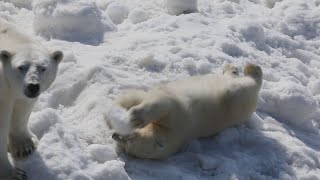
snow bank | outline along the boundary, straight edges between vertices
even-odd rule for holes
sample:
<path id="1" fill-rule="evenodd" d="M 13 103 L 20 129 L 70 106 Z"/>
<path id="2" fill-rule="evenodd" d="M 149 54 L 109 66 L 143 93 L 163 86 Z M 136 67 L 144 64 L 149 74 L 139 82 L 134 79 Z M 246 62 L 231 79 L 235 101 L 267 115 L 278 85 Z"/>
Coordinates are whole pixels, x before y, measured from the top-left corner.
<path id="1" fill-rule="evenodd" d="M 4 2 L 8 2 L 12 3 L 15 7 L 28 9 L 31 10 L 32 8 L 32 4 L 33 0 L 4 0 Z"/>
<path id="2" fill-rule="evenodd" d="M 171 14 L 175 15 L 179 15 L 185 13 L 191 13 L 196 12 L 198 11 L 197 4 L 198 3 L 197 0 L 166 0 L 167 8 L 168 12 Z"/>
<path id="3" fill-rule="evenodd" d="M 115 26 L 108 18 L 103 16 L 95 1 L 91 0 L 66 0 L 68 1 L 60 0 L 35 0 L 33 4 L 34 14 L 35 12 L 35 18 L 33 26 L 36 33 L 48 39 L 53 38 L 61 39 L 69 41 L 76 41 L 84 43 L 95 44 L 100 43 L 103 39 L 105 31 L 111 31 L 115 30 Z"/>

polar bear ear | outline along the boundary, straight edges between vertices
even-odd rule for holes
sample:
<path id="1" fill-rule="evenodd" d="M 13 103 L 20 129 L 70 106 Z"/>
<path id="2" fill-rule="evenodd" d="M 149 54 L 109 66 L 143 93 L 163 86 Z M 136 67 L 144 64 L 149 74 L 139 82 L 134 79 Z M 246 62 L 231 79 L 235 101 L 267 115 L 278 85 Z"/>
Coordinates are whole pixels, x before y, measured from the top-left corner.
<path id="1" fill-rule="evenodd" d="M 0 50 L 0 59 L 2 62 L 6 62 L 10 60 L 12 56 L 12 54 L 6 50 Z"/>
<path id="2" fill-rule="evenodd" d="M 63 52 L 61 51 L 56 51 L 54 52 L 53 52 L 52 56 L 53 60 L 54 60 L 58 63 L 60 63 L 62 61 L 63 57 Z"/>

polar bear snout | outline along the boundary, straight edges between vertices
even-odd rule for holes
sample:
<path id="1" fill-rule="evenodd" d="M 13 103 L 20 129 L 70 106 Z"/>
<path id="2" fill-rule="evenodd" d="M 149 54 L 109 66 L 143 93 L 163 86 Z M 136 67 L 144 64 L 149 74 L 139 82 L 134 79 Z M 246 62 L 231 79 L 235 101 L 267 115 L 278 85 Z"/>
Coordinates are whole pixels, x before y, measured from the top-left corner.
<path id="1" fill-rule="evenodd" d="M 40 93 L 40 86 L 39 84 L 29 83 L 31 84 L 27 84 L 24 88 L 24 93 L 27 97 L 32 98 L 33 98 L 37 97 Z"/>

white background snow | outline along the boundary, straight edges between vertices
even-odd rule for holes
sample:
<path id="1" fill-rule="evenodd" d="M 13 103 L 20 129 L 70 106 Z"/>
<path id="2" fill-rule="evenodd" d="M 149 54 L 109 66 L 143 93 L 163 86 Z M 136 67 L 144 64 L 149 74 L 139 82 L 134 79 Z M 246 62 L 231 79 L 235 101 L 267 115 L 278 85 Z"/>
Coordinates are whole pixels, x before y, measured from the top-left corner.
<path id="1" fill-rule="evenodd" d="M 0 17 L 14 23 L 22 30 L 38 39 L 47 45 L 64 51 L 65 58 L 61 65 L 57 79 L 50 89 L 41 95 L 30 118 L 30 128 L 38 137 L 40 141 L 37 151 L 28 159 L 17 164 L 26 170 L 30 180 L 116 180 L 133 179 L 137 180 L 158 179 L 181 179 L 185 180 L 206 179 L 259 179 L 300 179 L 313 180 L 320 179 L 320 9 L 320 0 L 198 0 L 198 12 L 176 16 L 169 14 L 164 0 L 0 0 Z M 135 159 L 115 152 L 115 144 L 111 137 L 112 133 L 106 124 L 109 110 L 115 97 L 131 88 L 148 89 L 156 84 L 200 74 L 221 73 L 224 63 L 234 63 L 241 68 L 247 61 L 262 66 L 264 73 L 264 82 L 262 87 L 257 111 L 247 123 L 238 127 L 229 128 L 216 136 L 192 141 L 178 153 L 165 160 L 155 161 Z"/>

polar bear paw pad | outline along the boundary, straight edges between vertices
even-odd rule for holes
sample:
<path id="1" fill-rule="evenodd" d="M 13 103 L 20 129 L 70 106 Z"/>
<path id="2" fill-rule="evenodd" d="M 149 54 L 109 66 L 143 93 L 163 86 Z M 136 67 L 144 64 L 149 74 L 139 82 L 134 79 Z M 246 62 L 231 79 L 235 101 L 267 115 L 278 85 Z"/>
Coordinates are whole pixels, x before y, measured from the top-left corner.
<path id="1" fill-rule="evenodd" d="M 12 138 L 9 140 L 11 140 L 9 148 L 10 152 L 14 159 L 19 160 L 27 158 L 30 155 L 35 151 L 37 144 L 37 140 L 35 137 L 30 138 L 32 137 L 22 140 Z"/>
<path id="2" fill-rule="evenodd" d="M 16 168 L 15 167 L 14 172 L 12 179 L 15 180 L 28 180 L 26 173 L 26 172 L 18 168 Z"/>
<path id="3" fill-rule="evenodd" d="M 149 123 L 145 116 L 145 110 L 142 108 L 133 108 L 130 110 L 129 117 L 130 123 L 133 128 L 135 129 L 136 128 L 142 128 L 144 127 Z"/>

